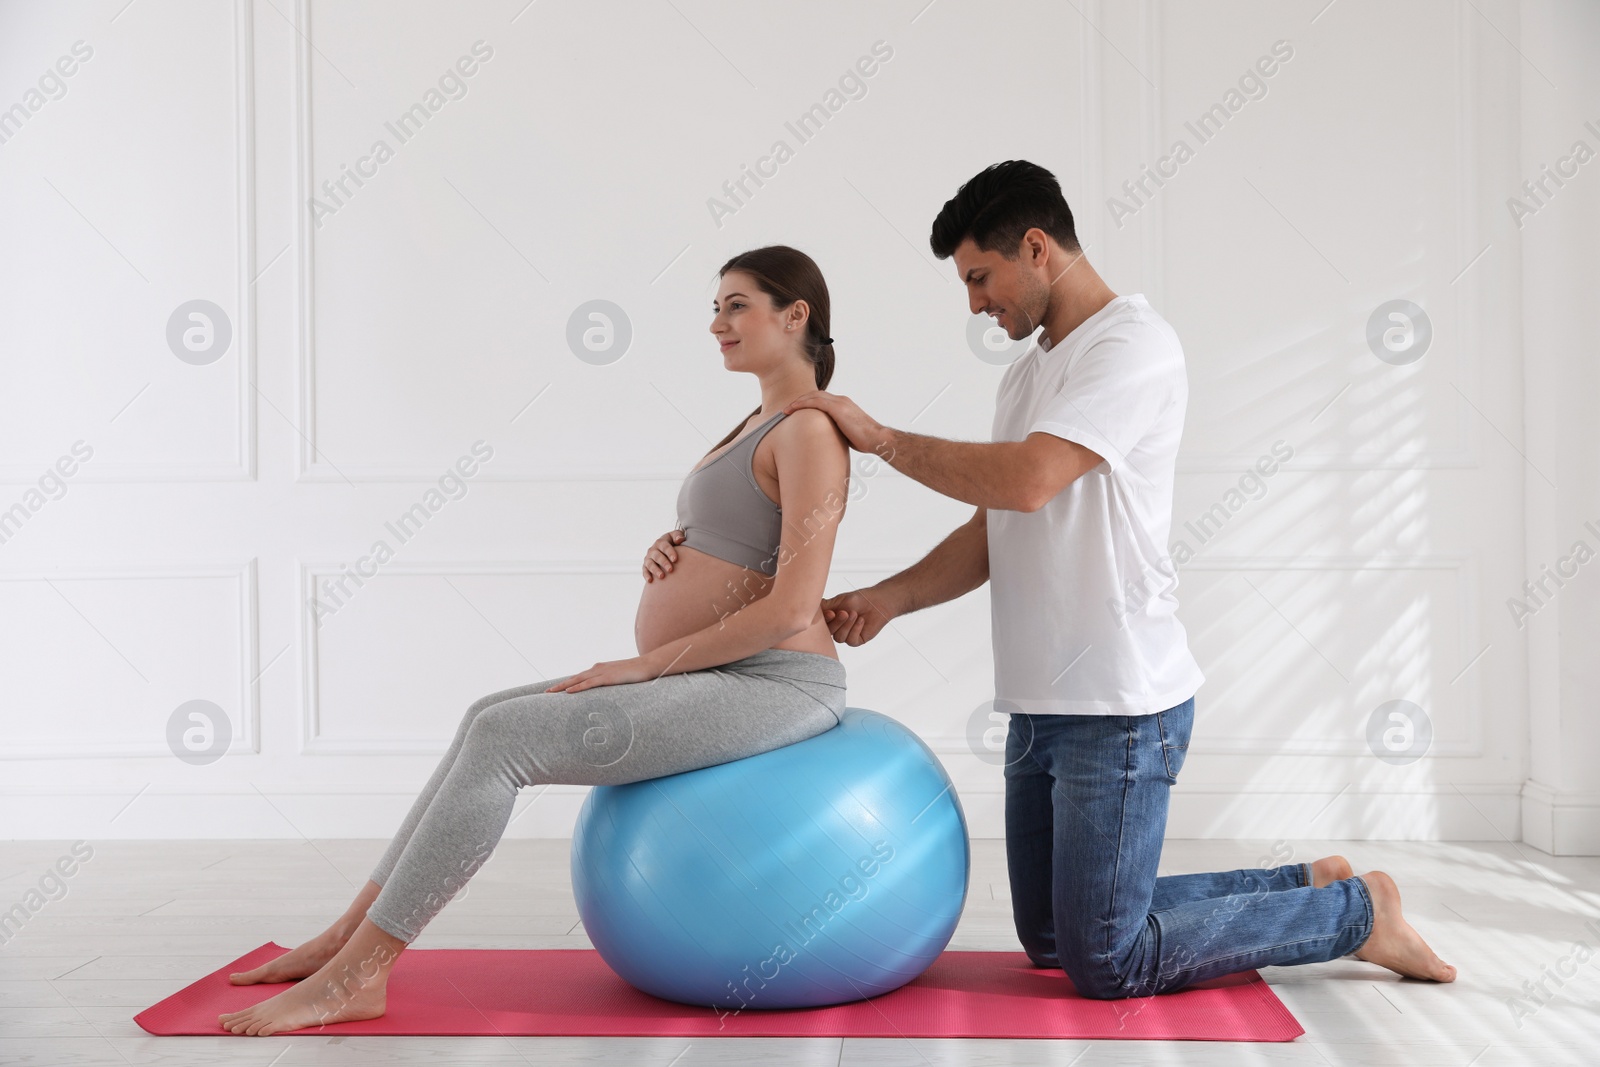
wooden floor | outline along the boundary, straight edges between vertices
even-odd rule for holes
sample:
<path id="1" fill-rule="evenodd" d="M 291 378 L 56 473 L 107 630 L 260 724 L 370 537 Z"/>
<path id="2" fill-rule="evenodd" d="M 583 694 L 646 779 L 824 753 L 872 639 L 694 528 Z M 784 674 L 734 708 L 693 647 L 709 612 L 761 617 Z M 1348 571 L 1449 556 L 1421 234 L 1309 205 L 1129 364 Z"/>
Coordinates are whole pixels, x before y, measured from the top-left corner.
<path id="1" fill-rule="evenodd" d="M 387 842 L 363 841 L 103 842 L 68 881 L 65 895 L 45 905 L 0 952 L 0 1064 L 251 1065 L 627 1063 L 631 1067 L 692 1067 L 699 1064 L 933 1065 L 1271 1064 L 1594 1065 L 1600 1059 L 1600 920 L 1600 859 L 1553 859 L 1526 845 L 1292 842 L 1294 861 L 1342 851 L 1360 871 L 1379 868 L 1395 875 L 1414 923 L 1461 976 L 1452 986 L 1413 982 L 1353 959 L 1263 972 L 1308 1033 L 1289 1044 L 819 1039 L 470 1038 L 151 1037 L 131 1020 L 136 1012 L 268 940 L 292 946 L 317 932 L 345 907 Z M 588 947 L 571 897 L 567 841 L 509 840 L 418 940 L 418 947 Z M 1018 950 L 1009 915 L 1002 841 L 974 841 L 971 897 L 951 949 Z M 69 848 L 66 842 L 0 842 L 0 910 L 16 903 Z M 1268 842 L 1169 842 L 1161 873 L 1259 866 L 1271 850 Z M 1540 1003 L 1525 996 L 1543 979 Z"/>

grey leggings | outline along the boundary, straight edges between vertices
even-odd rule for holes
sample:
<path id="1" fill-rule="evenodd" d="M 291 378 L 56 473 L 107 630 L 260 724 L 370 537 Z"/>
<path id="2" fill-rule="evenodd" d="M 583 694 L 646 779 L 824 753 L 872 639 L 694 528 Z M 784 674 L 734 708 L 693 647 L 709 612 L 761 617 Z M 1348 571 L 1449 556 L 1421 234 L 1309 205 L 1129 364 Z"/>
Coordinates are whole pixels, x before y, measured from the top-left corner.
<path id="1" fill-rule="evenodd" d="M 410 943 L 486 861 L 506 828 L 519 788 L 540 783 L 613 784 L 633 782 L 737 760 L 812 737 L 835 726 L 845 705 L 845 669 L 837 659 L 818 653 L 770 648 L 719 667 L 662 676 L 651 681 L 597 687 L 574 693 L 544 691 L 568 676 L 500 691 L 481 698 L 468 709 L 451 744 L 370 878 L 382 887 L 366 916 L 390 935 Z"/>

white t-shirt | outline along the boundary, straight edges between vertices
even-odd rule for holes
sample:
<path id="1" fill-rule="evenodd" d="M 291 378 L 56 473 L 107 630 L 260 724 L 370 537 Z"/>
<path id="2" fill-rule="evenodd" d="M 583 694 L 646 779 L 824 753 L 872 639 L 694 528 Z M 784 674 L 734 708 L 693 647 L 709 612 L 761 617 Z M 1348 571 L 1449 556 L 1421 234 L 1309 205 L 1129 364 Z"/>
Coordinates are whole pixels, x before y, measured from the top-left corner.
<path id="1" fill-rule="evenodd" d="M 1027 713 L 1143 715 L 1173 707 L 1193 696 L 1204 679 L 1176 614 L 1176 570 L 1168 554 L 1175 463 L 1188 395 L 1182 347 L 1174 330 L 1139 293 L 1116 297 L 1053 346 L 1040 339 L 1005 371 L 998 390 L 992 440 L 1020 441 L 1036 430 L 1081 444 L 1104 458 L 1035 512 L 989 510 L 987 517 L 996 697 Z"/>

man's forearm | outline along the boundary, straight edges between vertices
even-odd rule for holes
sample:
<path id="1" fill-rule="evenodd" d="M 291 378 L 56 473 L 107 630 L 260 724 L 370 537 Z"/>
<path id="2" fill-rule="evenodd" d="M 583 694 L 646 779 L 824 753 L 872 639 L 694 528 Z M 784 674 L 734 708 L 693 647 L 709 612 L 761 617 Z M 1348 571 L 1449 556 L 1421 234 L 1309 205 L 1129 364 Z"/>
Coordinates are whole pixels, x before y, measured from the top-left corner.
<path id="1" fill-rule="evenodd" d="M 954 530 L 919 562 L 880 583 L 876 586 L 890 602 L 894 614 L 901 615 L 958 598 L 985 583 L 989 577 L 986 513 L 980 512 L 974 519 Z"/>
<path id="2" fill-rule="evenodd" d="M 886 439 L 877 449 L 878 457 L 911 478 L 939 493 L 981 508 L 996 510 L 1028 510 L 1037 475 L 1022 442 L 966 442 L 949 440 L 886 428 Z"/>

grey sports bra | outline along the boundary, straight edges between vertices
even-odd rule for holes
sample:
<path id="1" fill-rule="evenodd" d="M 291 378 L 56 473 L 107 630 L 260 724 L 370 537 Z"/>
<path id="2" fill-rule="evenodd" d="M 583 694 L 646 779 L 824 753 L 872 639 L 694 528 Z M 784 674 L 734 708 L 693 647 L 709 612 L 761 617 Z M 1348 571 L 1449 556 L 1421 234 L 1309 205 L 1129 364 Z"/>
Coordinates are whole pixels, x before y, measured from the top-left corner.
<path id="1" fill-rule="evenodd" d="M 781 510 L 757 484 L 752 471 L 753 452 L 761 437 L 787 413 L 779 412 L 699 469 L 691 471 L 682 484 L 677 500 L 678 528 L 686 533 L 682 544 L 771 576 L 775 574 L 782 527 Z"/>

